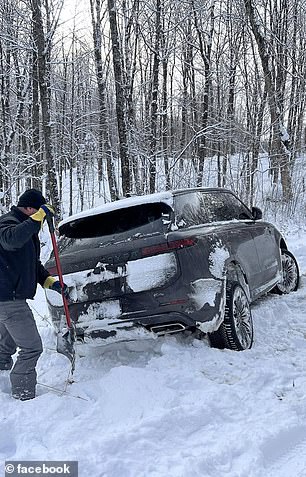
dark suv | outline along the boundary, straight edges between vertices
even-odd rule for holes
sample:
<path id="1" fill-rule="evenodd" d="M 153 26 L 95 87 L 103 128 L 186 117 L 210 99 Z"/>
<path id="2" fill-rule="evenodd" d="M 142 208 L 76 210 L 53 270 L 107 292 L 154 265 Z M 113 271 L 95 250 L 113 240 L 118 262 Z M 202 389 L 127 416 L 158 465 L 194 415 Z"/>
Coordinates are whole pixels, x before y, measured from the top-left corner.
<path id="1" fill-rule="evenodd" d="M 261 220 L 262 216 L 260 209 L 253 207 L 251 211 L 229 190 L 218 188 L 195 188 L 165 192 L 144 196 L 127 198 L 82 212 L 63 220 L 59 226 L 60 235 L 59 248 L 65 283 L 69 286 L 71 299 L 69 306 L 72 318 L 76 323 L 77 335 L 80 340 L 86 341 L 96 338 L 107 340 L 139 328 L 159 334 L 174 333 L 186 330 L 208 334 L 212 346 L 237 350 L 251 348 L 253 340 L 253 326 L 250 305 L 259 296 L 272 290 L 278 293 L 287 293 L 298 288 L 299 272 L 296 260 L 288 250 L 284 239 L 274 226 Z M 54 324 L 59 330 L 64 323 L 63 310 L 59 295 L 47 290 L 47 299 Z M 55 260 L 51 257 L 46 266 L 52 274 L 56 275 Z"/>

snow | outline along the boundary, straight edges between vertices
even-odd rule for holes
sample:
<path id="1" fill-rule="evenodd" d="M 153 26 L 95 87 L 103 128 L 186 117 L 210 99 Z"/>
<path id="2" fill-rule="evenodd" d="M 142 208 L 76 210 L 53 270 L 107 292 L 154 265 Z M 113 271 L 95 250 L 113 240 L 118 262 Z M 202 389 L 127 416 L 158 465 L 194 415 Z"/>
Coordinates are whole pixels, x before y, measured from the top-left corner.
<path id="1" fill-rule="evenodd" d="M 297 292 L 286 296 L 267 295 L 253 306 L 255 337 L 253 348 L 245 352 L 211 349 L 206 341 L 178 335 L 155 339 L 140 338 L 133 341 L 101 346 L 78 346 L 74 382 L 64 390 L 69 371 L 69 360 L 55 352 L 55 338 L 51 327 L 43 291 L 39 289 L 32 306 L 44 344 L 44 352 L 38 363 L 38 394 L 35 400 L 24 402 L 16 401 L 10 397 L 8 372 L 0 372 L 0 460 L 79 460 L 79 476 L 119 477 L 304 477 L 306 473 L 306 310 L 305 287 L 306 255 L 306 231 L 286 232 L 286 240 L 299 262 L 302 274 L 301 287 Z"/>
<path id="2" fill-rule="evenodd" d="M 128 261 L 125 267 L 118 266 L 116 273 L 107 269 L 108 264 L 98 262 L 94 269 L 65 274 L 65 283 L 69 288 L 70 297 L 72 301 L 86 301 L 88 297 L 85 290 L 87 285 L 91 283 L 102 283 L 120 277 L 126 277 L 126 283 L 128 288 L 135 292 L 145 291 L 155 288 L 160 287 L 169 281 L 177 272 L 177 263 L 175 253 L 171 252 L 157 255 L 158 256 L 147 257 L 132 261 Z M 57 293 L 51 290 L 46 290 L 47 297 L 50 303 L 54 306 L 62 306 L 61 296 Z"/>
<path id="3" fill-rule="evenodd" d="M 146 203 L 154 203 L 163 202 L 167 204 L 172 208 L 173 202 L 173 196 L 171 192 L 166 191 L 144 196 L 137 196 L 126 198 L 116 201 L 102 204 L 102 205 L 75 214 L 63 220 L 59 223 L 59 227 L 65 224 L 78 219 L 90 216 L 93 216 L 113 211 L 119 209 L 131 207 L 140 205 Z"/>
<path id="4" fill-rule="evenodd" d="M 221 280 L 210 278 L 196 280 L 196 281 L 190 284 L 192 289 L 193 289 L 193 293 L 189 294 L 189 298 L 191 299 L 196 310 L 199 310 L 207 304 L 210 306 L 216 306 L 216 299 L 218 294 L 223 293 L 219 301 L 219 309 L 212 319 L 206 322 L 197 322 L 198 328 L 204 333 L 209 333 L 217 330 L 222 322 L 224 316 L 225 296 L 225 289 L 224 282 Z"/>
<path id="5" fill-rule="evenodd" d="M 291 138 L 290 137 L 286 128 L 284 125 L 282 125 L 280 126 L 281 140 L 283 141 L 287 141 Z"/>
<path id="6" fill-rule="evenodd" d="M 206 303 L 213 307 L 215 303 L 216 294 L 221 292 L 222 284 L 221 280 L 217 280 L 208 278 L 204 279 L 200 279 L 195 281 L 190 284 L 194 292 L 191 294 L 189 294 L 189 298 L 192 300 L 196 310 L 200 310 Z"/>
<path id="7" fill-rule="evenodd" d="M 160 287 L 169 281 L 177 272 L 177 265 L 175 253 L 164 253 L 156 256 L 148 257 L 141 259 L 127 262 L 127 281 L 128 285 L 134 292 L 138 292 Z"/>
<path id="8" fill-rule="evenodd" d="M 224 276 L 224 272 L 225 268 L 224 266 L 226 261 L 230 256 L 228 251 L 224 245 L 220 244 L 216 244 L 216 246 L 209 256 L 210 267 L 209 267 L 211 274 L 215 277 L 220 279 Z"/>
<path id="9" fill-rule="evenodd" d="M 92 325 L 96 325 L 97 321 L 95 320 L 102 320 L 107 318 L 110 319 L 115 318 L 113 319 L 118 319 L 122 312 L 120 305 L 118 300 L 111 300 L 101 303 L 96 303 L 89 306 L 86 312 L 80 316 L 78 320 L 80 324 L 85 325 L 91 326 Z"/>
<path id="10" fill-rule="evenodd" d="M 99 272 L 97 274 L 93 269 L 67 274 L 65 274 L 65 282 L 69 289 L 70 296 L 72 301 L 86 301 L 88 297 L 84 290 L 88 284 L 93 283 L 105 282 L 112 279 L 117 278 L 124 275 L 124 271 L 122 267 L 118 267 L 117 273 L 107 270 L 106 269 L 104 264 L 97 263 L 96 268 L 99 268 Z M 62 302 L 59 293 L 55 294 L 51 289 L 46 291 L 49 302 L 56 306 L 62 306 Z"/>

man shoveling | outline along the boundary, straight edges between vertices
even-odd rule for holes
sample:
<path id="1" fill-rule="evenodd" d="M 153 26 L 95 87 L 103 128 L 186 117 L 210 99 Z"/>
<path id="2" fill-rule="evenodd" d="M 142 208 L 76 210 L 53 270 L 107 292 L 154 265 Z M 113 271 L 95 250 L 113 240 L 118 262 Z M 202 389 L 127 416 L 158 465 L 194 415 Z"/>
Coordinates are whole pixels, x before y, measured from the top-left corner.
<path id="1" fill-rule="evenodd" d="M 10 212 L 0 217 L 0 335 L 0 370 L 11 370 L 10 377 L 13 397 L 20 400 L 26 400 L 35 398 L 36 384 L 36 364 L 42 352 L 42 344 L 33 315 L 26 301 L 34 298 L 38 282 L 41 286 L 69 295 L 67 286 L 62 287 L 59 281 L 50 275 L 40 262 L 40 245 L 38 234 L 43 222 L 46 217 L 53 217 L 54 211 L 51 205 L 47 204 L 41 192 L 35 189 L 28 189 L 21 195 L 16 206 L 12 207 Z M 12 357 L 18 347 L 19 351 L 14 367 Z"/>

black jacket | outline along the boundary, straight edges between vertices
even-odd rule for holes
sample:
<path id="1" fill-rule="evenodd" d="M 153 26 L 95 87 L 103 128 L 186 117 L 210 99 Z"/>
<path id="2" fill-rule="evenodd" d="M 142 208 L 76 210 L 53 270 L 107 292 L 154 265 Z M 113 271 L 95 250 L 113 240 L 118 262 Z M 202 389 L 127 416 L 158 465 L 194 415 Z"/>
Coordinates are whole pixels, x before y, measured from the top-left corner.
<path id="1" fill-rule="evenodd" d="M 38 234 L 40 229 L 40 223 L 30 218 L 21 211 L 17 207 L 13 206 L 10 212 L 0 217 L 0 301 L 9 301 L 17 299 L 30 299 L 34 297 L 38 283 L 42 285 L 49 274 L 40 261 L 40 243 L 38 238 Z"/>

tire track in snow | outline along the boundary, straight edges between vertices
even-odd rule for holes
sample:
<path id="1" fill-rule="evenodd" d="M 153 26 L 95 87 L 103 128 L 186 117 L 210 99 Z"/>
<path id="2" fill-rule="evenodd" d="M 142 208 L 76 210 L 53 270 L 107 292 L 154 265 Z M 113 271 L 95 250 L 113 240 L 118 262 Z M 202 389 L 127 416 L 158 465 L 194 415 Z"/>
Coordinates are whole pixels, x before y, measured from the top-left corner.
<path id="1" fill-rule="evenodd" d="M 265 477 L 286 477 L 290 476 L 299 477 L 306 477 L 306 426 L 300 426 L 281 431 L 278 435 L 272 438 L 262 445 L 262 451 L 264 463 L 266 470 Z"/>

